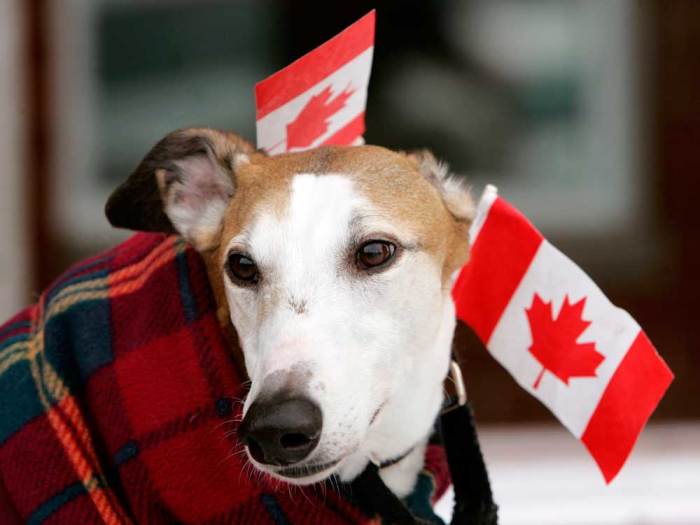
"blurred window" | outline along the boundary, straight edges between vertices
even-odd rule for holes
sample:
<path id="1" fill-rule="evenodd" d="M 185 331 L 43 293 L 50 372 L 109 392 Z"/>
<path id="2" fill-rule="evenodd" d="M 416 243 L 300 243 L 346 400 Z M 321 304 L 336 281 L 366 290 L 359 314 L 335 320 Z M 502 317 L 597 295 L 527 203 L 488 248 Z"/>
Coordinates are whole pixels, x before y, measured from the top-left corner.
<path id="1" fill-rule="evenodd" d="M 522 209 L 545 234 L 563 243 L 566 250 L 580 262 L 625 275 L 642 270 L 652 262 L 655 246 L 648 227 L 647 179 L 639 146 L 640 109 L 636 11 L 632 0 L 608 2 L 537 0 L 482 0 L 423 2 L 384 2 L 378 9 L 378 38 L 368 110 L 367 141 L 401 149 L 428 147 L 470 180 L 478 194 L 486 183 L 498 184 L 502 195 Z M 348 24 L 369 8 L 349 3 L 327 8 L 321 18 L 316 3 L 248 0 L 167 1 L 107 0 L 74 0 L 53 3 L 56 133 L 55 162 L 58 196 L 54 226 L 63 239 L 87 253 L 116 240 L 101 212 L 109 191 L 128 175 L 152 144 L 171 130 L 196 124 L 233 129 L 254 140 L 254 84 Z"/>

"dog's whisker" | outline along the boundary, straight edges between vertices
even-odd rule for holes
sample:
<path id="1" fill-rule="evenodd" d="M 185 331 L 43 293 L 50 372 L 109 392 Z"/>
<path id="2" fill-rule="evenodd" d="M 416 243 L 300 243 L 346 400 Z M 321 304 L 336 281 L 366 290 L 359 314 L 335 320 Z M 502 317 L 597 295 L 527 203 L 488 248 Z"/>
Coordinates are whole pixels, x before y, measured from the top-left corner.
<path id="1" fill-rule="evenodd" d="M 241 479 L 246 469 L 247 464 L 245 463 L 244 463 L 238 473 L 238 484 L 242 483 L 241 482 Z"/>
<path id="2" fill-rule="evenodd" d="M 307 492 L 303 489 L 306 487 L 300 487 L 300 491 L 305 500 L 311 505 L 312 505 L 312 501 L 306 493 Z"/>
<path id="3" fill-rule="evenodd" d="M 229 431 L 228 431 L 223 434 L 225 436 L 223 437 L 229 438 L 237 434 L 238 434 L 238 429 L 234 429 Z"/>
<path id="4" fill-rule="evenodd" d="M 236 420 L 232 418 L 231 419 L 227 419 L 223 421 L 222 421 L 213 427 L 214 430 L 216 430 L 224 426 L 224 425 L 233 424 L 237 421 Z"/>
<path id="5" fill-rule="evenodd" d="M 331 485 L 334 489 L 335 492 L 339 494 L 341 493 L 340 481 L 334 476 L 332 477 L 331 478 Z"/>
<path id="6" fill-rule="evenodd" d="M 324 506 L 327 498 L 327 489 L 328 491 L 327 485 L 324 480 L 324 482 L 320 484 L 322 486 L 320 487 L 322 494 L 322 499 Z"/>

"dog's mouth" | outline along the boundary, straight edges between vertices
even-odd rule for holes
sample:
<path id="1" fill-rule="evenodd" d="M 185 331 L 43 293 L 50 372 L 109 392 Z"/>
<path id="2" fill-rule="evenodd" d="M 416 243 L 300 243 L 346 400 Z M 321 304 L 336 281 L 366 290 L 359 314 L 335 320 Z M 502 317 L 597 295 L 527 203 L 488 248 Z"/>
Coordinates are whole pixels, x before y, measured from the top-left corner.
<path id="1" fill-rule="evenodd" d="M 340 462 L 340 458 L 332 461 L 323 463 L 307 465 L 297 465 L 280 469 L 274 471 L 275 474 L 282 477 L 297 479 L 313 476 L 328 470 L 336 466 Z"/>

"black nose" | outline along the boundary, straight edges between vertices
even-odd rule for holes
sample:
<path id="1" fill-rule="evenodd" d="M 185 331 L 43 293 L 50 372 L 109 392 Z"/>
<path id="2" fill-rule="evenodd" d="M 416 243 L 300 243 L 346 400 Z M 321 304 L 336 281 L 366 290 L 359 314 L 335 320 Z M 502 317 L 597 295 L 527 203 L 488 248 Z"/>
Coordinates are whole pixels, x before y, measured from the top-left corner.
<path id="1" fill-rule="evenodd" d="M 260 463 L 275 465 L 289 465 L 300 461 L 307 457 L 319 442 L 322 426 L 322 415 L 318 406 L 310 400 L 302 398 L 286 399 L 282 400 L 272 398 L 267 400 L 255 401 L 248 411 L 239 429 L 239 433 L 253 458 Z"/>

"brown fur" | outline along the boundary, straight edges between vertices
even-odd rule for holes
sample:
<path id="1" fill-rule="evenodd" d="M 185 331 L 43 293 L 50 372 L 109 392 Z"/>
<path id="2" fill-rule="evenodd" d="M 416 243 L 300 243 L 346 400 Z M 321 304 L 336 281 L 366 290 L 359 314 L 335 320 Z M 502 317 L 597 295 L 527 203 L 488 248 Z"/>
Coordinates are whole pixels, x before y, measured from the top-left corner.
<path id="1" fill-rule="evenodd" d="M 418 248 L 430 254 L 442 268 L 443 289 L 449 293 L 450 276 L 468 260 L 468 231 L 471 223 L 473 206 L 468 192 L 446 175 L 446 169 L 428 152 L 406 154 L 375 146 L 341 147 L 333 146 L 271 157 L 255 151 L 252 145 L 237 135 L 205 128 L 192 128 L 171 133 L 158 143 L 144 159 L 134 173 L 111 197 L 107 206 L 108 217 L 115 226 L 162 231 L 172 231 L 172 225 L 162 211 L 163 202 L 169 202 L 170 180 L 163 172 L 168 171 L 175 178 L 188 176 L 180 172 L 175 161 L 195 155 L 206 155 L 232 184 L 233 192 L 220 229 L 204 242 L 188 239 L 199 247 L 206 264 L 218 307 L 217 315 L 221 324 L 233 336 L 224 289 L 223 269 L 228 241 L 242 231 L 259 210 L 263 209 L 281 216 L 287 208 L 292 178 L 298 173 L 341 174 L 354 179 L 358 190 L 392 221 L 411 233 L 417 241 Z"/>
<path id="2" fill-rule="evenodd" d="M 441 266 L 443 282 L 447 287 L 451 274 L 466 262 L 468 251 L 468 231 L 472 217 L 456 217 L 448 208 L 436 181 L 430 180 L 414 157 L 375 146 L 341 147 L 334 146 L 272 157 L 259 155 L 251 157 L 249 164 L 241 166 L 236 172 L 236 192 L 225 215 L 221 241 L 212 262 L 218 261 L 220 271 L 226 254 L 222 252 L 229 239 L 235 237 L 253 217 L 256 210 L 265 209 L 282 216 L 288 203 L 292 178 L 298 173 L 316 173 L 320 175 L 331 173 L 346 175 L 356 181 L 358 190 L 394 221 L 411 231 L 419 240 L 420 248 L 432 255 Z M 469 194 L 465 191 L 458 195 L 471 207 Z"/>

